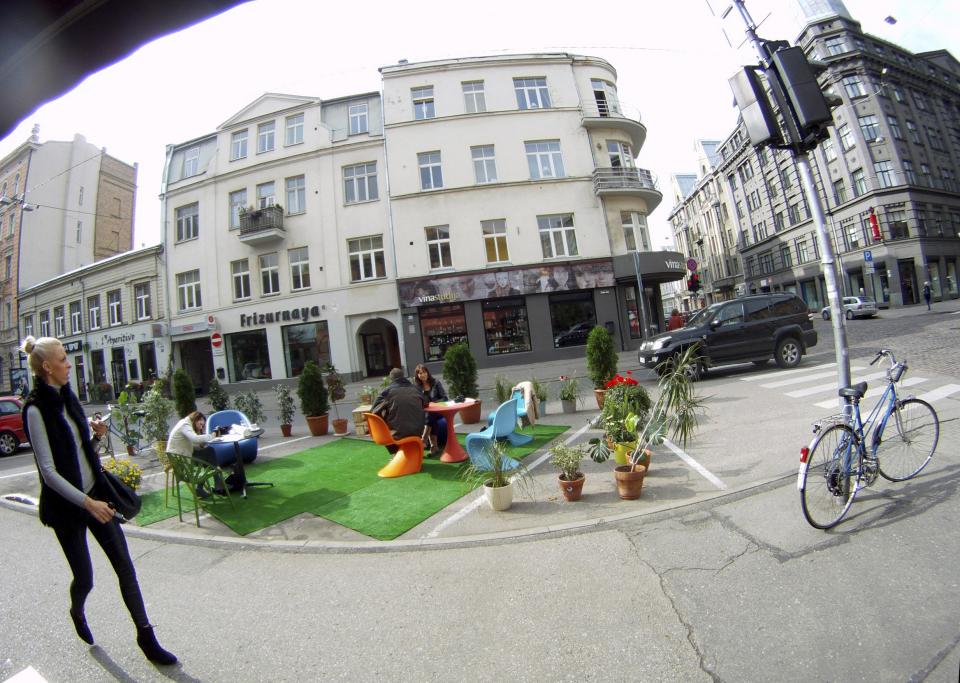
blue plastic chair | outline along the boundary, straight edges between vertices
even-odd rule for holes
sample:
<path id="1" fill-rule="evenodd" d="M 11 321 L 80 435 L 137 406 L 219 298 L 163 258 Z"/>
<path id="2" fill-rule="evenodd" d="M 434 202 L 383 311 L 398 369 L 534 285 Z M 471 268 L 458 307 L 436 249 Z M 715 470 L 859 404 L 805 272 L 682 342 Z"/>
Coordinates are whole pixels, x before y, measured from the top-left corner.
<path id="1" fill-rule="evenodd" d="M 252 423 L 244 414 L 236 410 L 224 410 L 213 413 L 208 417 L 206 425 L 206 434 L 212 434 L 217 427 L 229 427 L 233 425 L 239 425 L 245 427 L 250 427 Z M 207 445 L 214 451 L 218 465 L 222 466 L 234 463 L 236 458 L 236 451 L 233 443 L 212 443 Z M 258 441 L 256 437 L 239 440 L 239 448 L 242 460 L 246 464 L 253 462 L 257 458 L 258 446 Z"/>
<path id="2" fill-rule="evenodd" d="M 514 390 L 510 400 L 516 401 L 516 413 L 518 422 L 527 417 L 526 404 L 524 400 L 523 393 L 521 390 Z M 496 411 L 494 411 L 488 415 L 488 426 L 492 425 Z"/>
<path id="3" fill-rule="evenodd" d="M 511 445 L 518 446 L 528 444 L 533 440 L 532 436 L 515 432 L 517 424 L 516 401 L 512 398 L 499 406 L 493 414 L 491 425 L 485 429 L 468 435 L 466 441 L 468 455 L 475 466 L 479 469 L 489 469 L 489 456 L 487 449 L 493 440 L 506 439 L 510 441 Z"/>

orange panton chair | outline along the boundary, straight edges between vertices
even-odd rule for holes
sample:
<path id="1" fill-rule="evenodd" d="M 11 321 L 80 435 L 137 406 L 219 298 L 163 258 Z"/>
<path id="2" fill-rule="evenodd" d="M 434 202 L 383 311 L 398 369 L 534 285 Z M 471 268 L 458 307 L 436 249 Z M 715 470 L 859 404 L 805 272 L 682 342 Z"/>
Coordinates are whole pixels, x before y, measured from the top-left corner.
<path id="1" fill-rule="evenodd" d="M 424 447 L 422 439 L 417 436 L 410 436 L 395 440 L 385 421 L 378 415 L 368 412 L 363 414 L 368 426 L 370 435 L 375 443 L 383 446 L 394 445 L 401 449 L 395 454 L 390 462 L 378 472 L 378 476 L 385 478 L 398 477 L 416 473 L 421 470 L 424 453 Z"/>

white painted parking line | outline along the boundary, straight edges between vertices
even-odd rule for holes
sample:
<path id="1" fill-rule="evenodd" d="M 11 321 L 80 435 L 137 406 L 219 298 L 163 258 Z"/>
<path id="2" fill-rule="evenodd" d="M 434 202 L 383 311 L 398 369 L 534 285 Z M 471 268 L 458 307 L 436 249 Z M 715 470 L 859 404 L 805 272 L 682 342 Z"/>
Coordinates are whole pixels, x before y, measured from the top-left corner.
<path id="1" fill-rule="evenodd" d="M 721 490 L 727 490 L 728 486 L 695 460 L 688 454 L 670 441 L 665 439 L 663 443 L 679 457 L 690 466 L 716 487 Z"/>
<path id="2" fill-rule="evenodd" d="M 779 370 L 746 376 L 737 379 L 748 382 L 776 378 L 781 378 L 786 376 L 822 370 L 836 365 L 836 362 L 825 364 L 813 363 L 805 365 L 803 368 L 797 368 L 789 370 Z"/>
<path id="3" fill-rule="evenodd" d="M 790 397 L 797 398 L 825 392 L 832 392 L 836 393 L 838 390 L 836 381 L 831 382 L 788 392 L 785 395 Z M 881 378 L 886 376 L 886 372 L 878 372 L 860 376 L 858 376 L 851 379 L 851 384 L 855 384 L 861 382 Z"/>
<path id="4" fill-rule="evenodd" d="M 918 398 L 931 403 L 950 396 L 956 393 L 960 392 L 960 385 L 956 384 L 947 384 L 931 391 L 915 396 Z"/>
<path id="5" fill-rule="evenodd" d="M 818 379 L 822 379 L 836 376 L 836 370 L 826 372 L 820 372 L 813 374 L 793 378 L 781 381 L 764 384 L 760 385 L 764 388 L 778 388 L 791 385 L 798 384 Z M 850 368 L 851 372 L 864 370 L 863 366 L 854 366 Z"/>
<path id="6" fill-rule="evenodd" d="M 904 378 L 900 383 L 900 387 L 904 388 L 922 383 L 929 380 L 926 378 L 918 377 Z M 880 396 L 886 389 L 887 384 L 883 384 L 868 390 L 864 397 L 866 399 Z M 817 407 L 824 408 L 838 407 L 838 398 L 839 397 L 819 402 L 815 404 Z"/>

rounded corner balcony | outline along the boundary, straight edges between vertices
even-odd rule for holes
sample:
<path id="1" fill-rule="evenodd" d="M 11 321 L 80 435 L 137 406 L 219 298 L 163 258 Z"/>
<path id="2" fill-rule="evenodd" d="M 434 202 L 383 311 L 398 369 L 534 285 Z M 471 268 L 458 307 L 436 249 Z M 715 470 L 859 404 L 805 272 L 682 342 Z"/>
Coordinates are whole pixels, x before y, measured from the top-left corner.
<path id="1" fill-rule="evenodd" d="M 632 148 L 635 154 L 641 150 L 645 141 L 647 130 L 642 123 L 639 111 L 628 111 L 619 103 L 601 102 L 581 105 L 581 122 L 583 127 L 589 129 L 612 129 L 625 132 L 630 136 Z"/>
<path id="2" fill-rule="evenodd" d="M 284 216 L 283 208 L 278 205 L 270 205 L 260 209 L 244 211 L 240 215 L 240 227 L 239 238 L 242 243 L 253 245 L 263 244 L 285 239 L 285 229 L 283 224 Z"/>
<path id="3" fill-rule="evenodd" d="M 658 207 L 662 200 L 662 194 L 659 190 L 651 172 L 646 169 L 631 167 L 596 168 L 592 175 L 594 191 L 598 197 L 622 195 L 639 197 L 646 202 L 648 214 Z"/>

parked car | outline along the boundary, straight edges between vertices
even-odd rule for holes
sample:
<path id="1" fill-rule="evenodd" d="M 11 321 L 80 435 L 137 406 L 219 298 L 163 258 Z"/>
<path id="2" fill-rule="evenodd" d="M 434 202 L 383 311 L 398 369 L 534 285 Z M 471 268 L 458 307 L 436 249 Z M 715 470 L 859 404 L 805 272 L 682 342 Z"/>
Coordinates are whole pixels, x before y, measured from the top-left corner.
<path id="1" fill-rule="evenodd" d="M 734 363 L 751 362 L 762 365 L 772 357 L 783 368 L 795 367 L 809 348 L 816 345 L 818 338 L 806 305 L 798 296 L 786 292 L 748 296 L 713 304 L 693 315 L 684 327 L 652 337 L 641 345 L 638 355 L 640 365 L 660 371 L 662 362 L 677 357 L 693 344 L 700 342 L 700 362 L 694 371 L 697 377 L 710 367 Z"/>
<path id="2" fill-rule="evenodd" d="M 560 334 L 555 339 L 555 347 L 561 347 L 575 345 L 585 345 L 588 337 L 595 324 L 585 322 L 581 322 L 574 325 Z"/>
<path id="3" fill-rule="evenodd" d="M 23 401 L 17 396 L 0 396 L 0 455 L 7 456 L 16 452 L 20 445 L 27 442 L 27 438 L 23 425 L 22 415 Z"/>
<path id="4" fill-rule="evenodd" d="M 849 320 L 854 318 L 871 317 L 877 315 L 878 311 L 876 302 L 869 297 L 842 297 L 842 304 L 845 311 L 845 317 Z M 831 316 L 830 307 L 829 306 L 822 308 L 821 315 L 824 320 L 830 320 Z"/>

